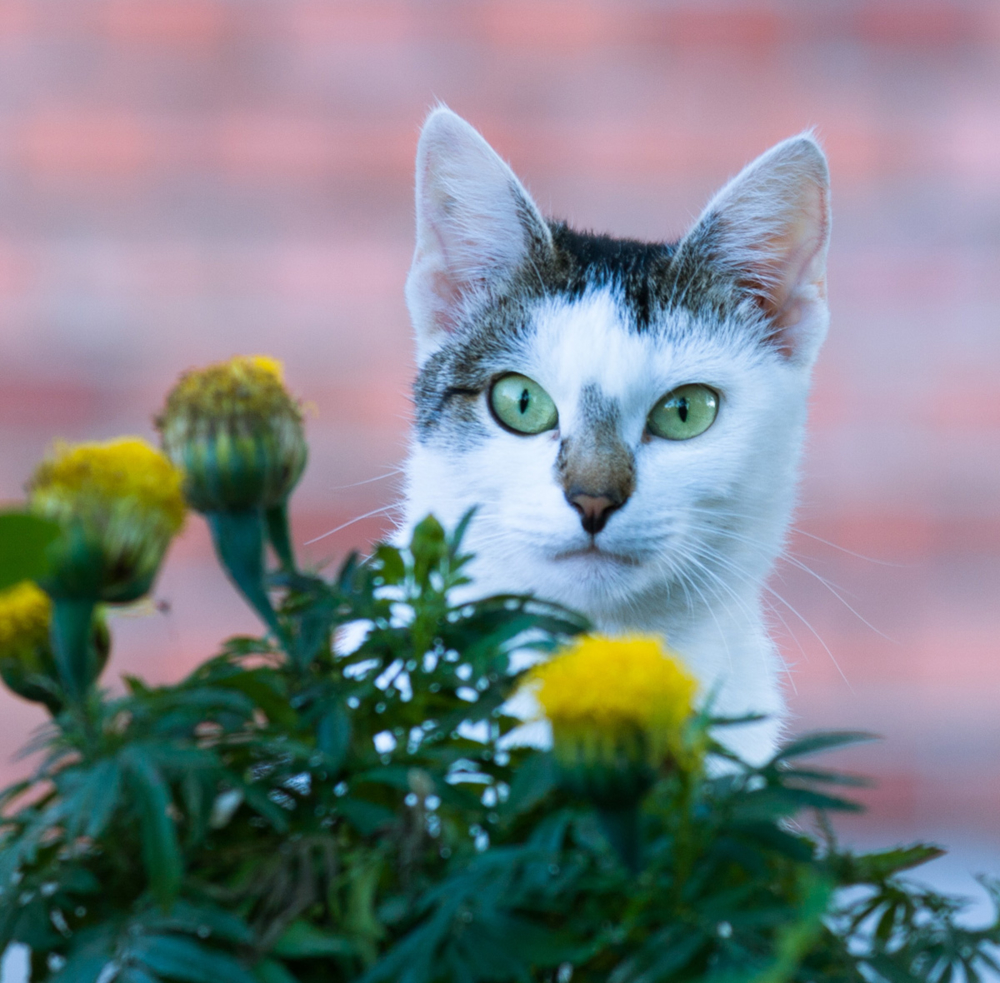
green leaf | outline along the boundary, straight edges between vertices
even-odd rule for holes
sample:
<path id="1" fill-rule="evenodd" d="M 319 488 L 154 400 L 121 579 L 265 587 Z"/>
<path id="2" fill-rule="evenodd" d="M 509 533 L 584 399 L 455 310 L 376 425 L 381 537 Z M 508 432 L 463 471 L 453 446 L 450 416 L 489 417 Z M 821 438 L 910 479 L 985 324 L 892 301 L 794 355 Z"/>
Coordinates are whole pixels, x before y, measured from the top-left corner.
<path id="1" fill-rule="evenodd" d="M 114 977 L 114 983 L 159 983 L 158 978 L 150 974 L 140 967 L 135 965 L 128 965 L 123 968 L 119 974 Z"/>
<path id="2" fill-rule="evenodd" d="M 537 753 L 531 755 L 516 772 L 512 781 L 508 800 L 504 811 L 517 815 L 530 811 L 558 787 L 558 779 L 554 762 L 551 754 Z"/>
<path id="3" fill-rule="evenodd" d="M 141 838 L 143 859 L 152 892 L 160 904 L 167 905 L 178 894 L 183 874 L 183 862 L 174 821 L 170 814 L 171 800 L 169 788 L 162 776 L 146 755 L 136 747 L 129 747 L 122 752 L 120 759 L 139 803 L 139 829 Z"/>
<path id="4" fill-rule="evenodd" d="M 274 959 L 264 959 L 257 963 L 254 969 L 254 973 L 260 983 L 299 983 L 295 976 L 279 961 Z"/>
<path id="5" fill-rule="evenodd" d="M 42 581 L 49 571 L 51 562 L 47 548 L 60 536 L 60 527 L 56 522 L 18 511 L 0 512 L 0 591 L 25 580 Z"/>
<path id="6" fill-rule="evenodd" d="M 92 839 L 100 836 L 119 804 L 121 789 L 121 766 L 116 758 L 105 758 L 97 761 L 90 768 L 82 767 L 59 776 L 59 786 L 67 804 L 72 810 L 67 820 L 67 832 L 70 839 L 82 834 Z"/>
<path id="7" fill-rule="evenodd" d="M 285 958 L 296 959 L 332 956 L 346 956 L 354 953 L 355 949 L 350 940 L 341 935 L 325 931 L 303 920 L 299 920 L 290 924 L 271 949 L 273 955 Z"/>
<path id="8" fill-rule="evenodd" d="M 387 544 L 383 543 L 378 545 L 374 553 L 373 564 L 381 574 L 382 578 L 387 585 L 396 585 L 402 582 L 405 576 L 405 565 L 399 550 Z"/>
<path id="9" fill-rule="evenodd" d="M 74 945 L 67 955 L 66 962 L 58 971 L 48 978 L 48 983 L 96 983 L 113 955 L 113 925 L 105 925 L 80 933 L 74 940 Z"/>
<path id="10" fill-rule="evenodd" d="M 853 731 L 830 731 L 807 734 L 799 737 L 782 747 L 774 757 L 773 762 L 778 762 L 801 756 L 823 752 L 852 745 L 880 740 L 879 735 L 867 732 Z"/>
<path id="11" fill-rule="evenodd" d="M 370 835 L 396 820 L 396 814 L 389 809 L 366 800 L 351 796 L 345 796 L 337 802 L 337 809 L 352 826 L 360 833 L 365 836 Z"/>
<path id="12" fill-rule="evenodd" d="M 239 671 L 224 679 L 215 680 L 214 685 L 241 692 L 263 711 L 269 720 L 284 727 L 293 728 L 296 722 L 295 712 L 288 705 L 283 679 L 268 668 Z"/>
<path id="13" fill-rule="evenodd" d="M 139 938 L 131 950 L 132 957 L 157 976 L 187 983 L 257 983 L 255 977 L 236 959 L 218 950 L 201 944 L 191 939 L 174 935 L 157 935 Z"/>
<path id="14" fill-rule="evenodd" d="M 351 736 L 351 722 L 347 714 L 341 706 L 334 705 L 320 718 L 316 731 L 317 745 L 326 757 L 326 765 L 333 774 L 337 773 L 343 764 L 350 746 Z"/>
<path id="15" fill-rule="evenodd" d="M 900 872 L 920 866 L 945 854 L 945 850 L 937 846 L 926 844 L 916 844 L 912 846 L 862 854 L 850 855 L 846 858 L 853 881 L 878 881 Z"/>
<path id="16" fill-rule="evenodd" d="M 639 951 L 618 965 L 608 978 L 608 983 L 629 983 L 633 981 L 669 980 L 690 964 L 706 945 L 707 940 L 703 933 L 687 926 L 681 927 L 671 926 L 654 935 Z"/>
<path id="17" fill-rule="evenodd" d="M 136 921 L 146 932 L 155 933 L 179 932 L 244 945 L 250 945 L 254 939 L 253 931 L 241 918 L 220 908 L 203 903 L 197 905 L 184 901 L 176 901 L 166 913 L 159 909 L 153 909 Z"/>

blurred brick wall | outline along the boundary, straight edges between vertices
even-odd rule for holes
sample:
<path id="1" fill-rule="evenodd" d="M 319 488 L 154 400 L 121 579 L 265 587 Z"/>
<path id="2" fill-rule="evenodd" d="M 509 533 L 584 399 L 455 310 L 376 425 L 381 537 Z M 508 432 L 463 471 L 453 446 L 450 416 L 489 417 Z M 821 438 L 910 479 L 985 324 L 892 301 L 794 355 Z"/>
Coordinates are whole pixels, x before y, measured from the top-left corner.
<path id="1" fill-rule="evenodd" d="M 482 129 L 524 178 L 544 209 L 583 225 L 651 239 L 678 235 L 719 183 L 772 142 L 814 125 L 830 154 L 836 200 L 830 286 L 834 325 L 817 373 L 812 435 L 793 556 L 774 583 L 775 623 L 788 657 L 798 726 L 858 726 L 885 732 L 891 740 L 850 760 L 882 780 L 858 832 L 907 835 L 949 828 L 999 846 L 1000 515 L 1000 5 L 916 0 L 741 2 L 362 0 L 5 0 L 0 6 L 0 499 L 13 499 L 52 437 L 101 438 L 128 431 L 151 435 L 150 418 L 178 370 L 240 352 L 270 352 L 285 360 L 290 384 L 316 407 L 309 424 L 313 460 L 294 506 L 300 542 L 394 502 L 409 413 L 410 339 L 402 296 L 412 237 L 411 169 L 419 123 L 433 101 L 444 100 Z M 171 612 L 117 617 L 115 667 L 159 680 L 177 676 L 205 656 L 224 633 L 255 627 L 212 563 L 203 524 L 195 517 L 172 553 L 157 590 Z M 0 693 L 0 780 L 24 769 L 12 757 L 38 713 Z M 392 524 L 381 511 L 305 549 L 313 560 L 364 545 Z"/>

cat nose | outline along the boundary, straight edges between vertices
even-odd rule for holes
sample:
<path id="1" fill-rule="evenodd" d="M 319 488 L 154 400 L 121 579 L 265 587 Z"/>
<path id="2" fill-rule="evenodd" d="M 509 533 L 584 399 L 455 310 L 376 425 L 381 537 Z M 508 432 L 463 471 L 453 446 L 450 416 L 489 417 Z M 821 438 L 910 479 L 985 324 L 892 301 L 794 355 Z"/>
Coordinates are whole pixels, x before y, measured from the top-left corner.
<path id="1" fill-rule="evenodd" d="M 612 512 L 624 505 L 624 500 L 618 496 L 613 496 L 609 493 L 594 495 L 588 493 L 572 490 L 565 496 L 570 504 L 580 515 L 584 530 L 591 535 L 596 535 L 604 528 Z"/>

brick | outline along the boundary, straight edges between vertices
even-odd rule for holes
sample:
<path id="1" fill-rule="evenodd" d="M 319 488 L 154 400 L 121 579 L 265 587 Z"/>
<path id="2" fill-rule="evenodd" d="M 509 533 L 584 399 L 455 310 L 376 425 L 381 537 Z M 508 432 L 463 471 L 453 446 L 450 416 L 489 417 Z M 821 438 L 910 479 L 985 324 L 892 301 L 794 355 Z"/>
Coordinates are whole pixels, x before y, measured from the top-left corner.
<path id="1" fill-rule="evenodd" d="M 852 26 L 856 36 L 868 43 L 925 47 L 940 50 L 946 46 L 976 40 L 979 19 L 973 7 L 957 3 L 945 3 L 938 0 L 882 0 L 858 5 L 852 17 Z"/>
<path id="2" fill-rule="evenodd" d="M 310 45 L 334 41 L 340 45 L 366 45 L 382 47 L 388 44 L 412 43 L 423 34 L 421 24 L 428 14 L 420 7 L 433 5 L 417 5 L 406 2 L 355 0 L 339 0 L 334 4 L 316 0 L 285 5 L 272 5 L 268 21 L 271 28 L 287 33 L 298 42 Z"/>
<path id="3" fill-rule="evenodd" d="M 16 155 L 31 179 L 63 176 L 81 176 L 111 180 L 133 177 L 150 169 L 156 154 L 155 137 L 147 122 L 137 115 L 81 108 L 73 110 L 61 107 L 41 110 L 26 120 L 15 137 Z"/>
<path id="4" fill-rule="evenodd" d="M 0 418 L 5 428 L 17 428 L 23 431 L 58 431 L 68 423 L 78 425 L 81 420 L 95 419 L 102 406 L 101 394 L 92 387 L 76 379 L 68 378 L 49 380 L 7 374 L 0 368 Z"/>
<path id="5" fill-rule="evenodd" d="M 210 0 L 157 0 L 153 4 L 134 0 L 95 0 L 90 16 L 96 28 L 116 44 L 132 44 L 138 42 L 195 45 L 217 44 L 225 35 L 235 12 L 234 6 Z"/>
<path id="6" fill-rule="evenodd" d="M 0 6 L 0 39 L 4 40 L 19 39 L 29 35 L 34 27 L 32 15 L 32 5 L 31 0 L 6 0 Z"/>
<path id="7" fill-rule="evenodd" d="M 503 3 L 489 2 L 477 5 L 478 26 L 485 40 L 491 44 L 516 47 L 519 51 L 528 50 L 543 51 L 547 54 L 590 49 L 620 40 L 622 23 L 629 20 L 629 12 L 616 11 L 611 5 L 578 0 L 505 0 Z"/>
<path id="8" fill-rule="evenodd" d="M 296 119 L 283 115 L 234 115 L 222 121 L 211 137 L 218 164 L 228 175 L 255 180 L 286 182 L 301 179 L 312 180 L 333 175 L 408 175 L 411 171 L 415 137 L 376 122 L 358 123 L 322 121 L 305 117 Z"/>

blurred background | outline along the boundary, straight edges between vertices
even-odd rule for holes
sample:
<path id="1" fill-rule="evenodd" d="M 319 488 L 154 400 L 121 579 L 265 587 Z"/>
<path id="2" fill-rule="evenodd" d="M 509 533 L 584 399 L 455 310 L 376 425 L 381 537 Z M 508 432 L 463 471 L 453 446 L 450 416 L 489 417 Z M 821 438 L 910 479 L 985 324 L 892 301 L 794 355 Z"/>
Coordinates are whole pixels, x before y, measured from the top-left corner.
<path id="1" fill-rule="evenodd" d="M 650 239 L 677 237 L 720 183 L 772 143 L 813 125 L 831 157 L 835 222 L 830 264 L 831 334 L 818 366 L 797 532 L 773 584 L 776 630 L 789 663 L 789 692 L 796 728 L 861 727 L 887 736 L 844 760 L 877 779 L 865 816 L 840 823 L 845 835 L 865 844 L 931 837 L 955 850 L 934 876 L 968 887 L 969 868 L 1000 874 L 1000 515 L 1000 7 L 995 0 L 773 0 L 480 0 L 228 0 L 3 0 L 0 4 L 0 500 L 13 501 L 53 437 L 81 440 L 152 431 L 151 418 L 178 371 L 240 353 L 270 353 L 285 361 L 289 386 L 310 403 L 311 464 L 294 502 L 295 537 L 313 562 L 362 549 L 391 528 L 410 413 L 411 344 L 402 290 L 412 245 L 412 162 L 420 122 L 437 99 L 469 118 L 513 165 L 545 211 L 585 227 Z M 125 671 L 157 681 L 175 679 L 210 653 L 225 634 L 258 628 L 214 564 L 203 522 L 194 516 L 170 554 L 152 605 L 115 617 L 116 651 L 108 681 Z M 0 783 L 28 767 L 14 756 L 42 714 L 0 691 Z"/>

